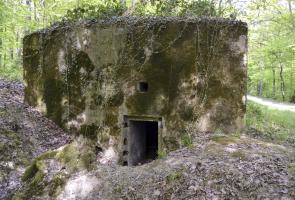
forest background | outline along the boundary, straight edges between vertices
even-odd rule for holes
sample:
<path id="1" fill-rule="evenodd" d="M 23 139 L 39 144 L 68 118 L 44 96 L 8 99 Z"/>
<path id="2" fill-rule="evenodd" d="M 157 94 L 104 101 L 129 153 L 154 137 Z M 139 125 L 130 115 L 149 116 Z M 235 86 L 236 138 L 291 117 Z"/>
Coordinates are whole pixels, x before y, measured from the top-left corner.
<path id="1" fill-rule="evenodd" d="M 0 0 L 0 77 L 12 79 L 22 79 L 22 40 L 25 35 L 59 22 L 73 21 L 91 18 L 103 18 L 107 17 L 132 15 L 139 16 L 196 16 L 219 17 L 230 18 L 247 22 L 249 27 L 248 81 L 248 93 L 257 96 L 269 98 L 284 101 L 295 102 L 295 4 L 295 0 Z"/>

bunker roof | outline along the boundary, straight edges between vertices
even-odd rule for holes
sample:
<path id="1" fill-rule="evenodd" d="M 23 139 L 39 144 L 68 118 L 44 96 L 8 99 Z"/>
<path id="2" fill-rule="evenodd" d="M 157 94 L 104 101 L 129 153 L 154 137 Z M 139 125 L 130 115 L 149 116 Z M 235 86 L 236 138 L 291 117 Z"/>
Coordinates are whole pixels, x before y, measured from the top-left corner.
<path id="1" fill-rule="evenodd" d="M 89 19 L 81 20 L 73 22 L 68 21 L 60 22 L 56 23 L 49 27 L 39 30 L 34 33 L 41 33 L 45 34 L 57 30 L 70 29 L 72 28 L 85 27 L 85 28 L 97 25 L 104 26 L 120 25 L 128 27 L 129 26 L 137 26 L 141 25 L 146 24 L 146 26 L 152 26 L 157 24 L 176 23 L 180 23 L 197 24 L 195 25 L 202 24 L 208 24 L 226 26 L 234 26 L 247 29 L 247 23 L 243 22 L 239 20 L 234 20 L 229 18 L 207 17 L 193 17 L 189 16 L 185 17 L 163 17 L 155 16 L 151 17 L 133 16 L 122 16 L 118 17 L 111 17 L 103 19 Z"/>

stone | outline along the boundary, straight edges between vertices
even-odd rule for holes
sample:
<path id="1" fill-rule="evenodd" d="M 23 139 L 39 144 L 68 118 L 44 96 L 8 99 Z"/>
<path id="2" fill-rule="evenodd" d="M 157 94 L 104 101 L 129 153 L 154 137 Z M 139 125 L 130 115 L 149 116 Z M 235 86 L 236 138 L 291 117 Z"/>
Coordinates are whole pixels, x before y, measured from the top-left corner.
<path id="1" fill-rule="evenodd" d="M 155 190 L 153 194 L 154 196 L 158 196 L 162 193 L 158 190 Z"/>

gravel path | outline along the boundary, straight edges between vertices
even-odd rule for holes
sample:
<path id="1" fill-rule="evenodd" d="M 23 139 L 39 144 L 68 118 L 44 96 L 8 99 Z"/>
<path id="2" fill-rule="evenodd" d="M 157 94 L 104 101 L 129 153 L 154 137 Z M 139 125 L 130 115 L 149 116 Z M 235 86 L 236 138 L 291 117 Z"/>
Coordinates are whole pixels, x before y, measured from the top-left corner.
<path id="1" fill-rule="evenodd" d="M 266 99 L 261 98 L 249 95 L 247 95 L 247 100 L 248 100 L 252 101 L 261 105 L 263 105 L 276 109 L 282 110 L 286 110 L 295 112 L 295 104 L 289 104 L 280 102 L 276 102 L 272 100 Z"/>

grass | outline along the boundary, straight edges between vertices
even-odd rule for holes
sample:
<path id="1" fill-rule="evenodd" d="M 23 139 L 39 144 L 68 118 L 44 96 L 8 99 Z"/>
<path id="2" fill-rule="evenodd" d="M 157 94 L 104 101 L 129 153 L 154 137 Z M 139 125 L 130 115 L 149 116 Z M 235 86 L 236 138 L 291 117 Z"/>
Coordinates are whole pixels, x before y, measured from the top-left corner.
<path id="1" fill-rule="evenodd" d="M 176 181 L 182 177 L 184 173 L 185 170 L 183 169 L 179 169 L 175 171 L 170 174 L 166 177 L 166 181 L 169 183 L 172 183 Z"/>
<path id="2" fill-rule="evenodd" d="M 122 194 L 124 190 L 124 184 L 123 183 L 119 183 L 115 186 L 114 191 L 117 193 Z"/>
<path id="3" fill-rule="evenodd" d="M 23 72 L 23 71 L 22 67 L 18 66 L 10 66 L 6 67 L 0 67 L 0 78 L 3 78 L 13 80 L 22 80 Z"/>
<path id="4" fill-rule="evenodd" d="M 186 133 L 185 133 L 181 135 L 181 143 L 183 146 L 191 148 L 193 144 L 193 140 L 192 136 Z"/>
<path id="5" fill-rule="evenodd" d="M 158 150 L 157 155 L 158 155 L 157 158 L 162 159 L 166 157 L 167 157 L 167 152 L 164 150 Z"/>
<path id="6" fill-rule="evenodd" d="M 290 142 L 295 142 L 295 112 L 272 109 L 266 106 L 259 105 L 252 102 L 248 102 L 247 107 L 246 123 L 248 130 L 249 134 L 254 134 L 263 138 L 266 138 L 274 141 L 281 142 L 289 141 Z"/>

